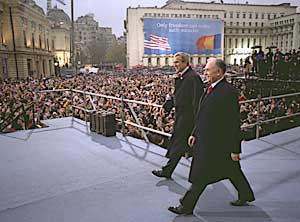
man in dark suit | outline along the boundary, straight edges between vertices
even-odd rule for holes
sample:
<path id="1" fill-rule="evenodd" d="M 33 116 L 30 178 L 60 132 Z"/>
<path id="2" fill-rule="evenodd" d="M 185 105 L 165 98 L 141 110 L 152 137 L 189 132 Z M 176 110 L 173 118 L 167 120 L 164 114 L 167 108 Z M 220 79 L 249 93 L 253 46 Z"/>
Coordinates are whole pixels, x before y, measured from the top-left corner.
<path id="1" fill-rule="evenodd" d="M 163 107 L 166 111 L 170 111 L 175 105 L 175 119 L 174 128 L 166 156 L 169 159 L 166 165 L 162 167 L 162 169 L 152 171 L 153 174 L 158 177 L 171 178 L 171 176 L 182 156 L 191 151 L 188 145 L 188 139 L 194 127 L 195 119 L 196 114 L 198 109 L 200 98 L 202 95 L 204 90 L 203 83 L 199 75 L 195 73 L 189 65 L 189 56 L 184 53 L 176 53 L 174 57 L 174 66 L 176 70 L 177 74 L 175 80 L 175 88 L 174 97 L 171 101 L 167 101 Z"/>
<path id="2" fill-rule="evenodd" d="M 207 185 L 211 184 L 224 179 L 229 179 L 238 192 L 238 200 L 231 202 L 231 205 L 238 206 L 248 205 L 247 203 L 255 200 L 253 192 L 245 176 L 242 171 L 239 163 L 241 150 L 239 115 L 238 92 L 224 79 L 224 74 L 226 70 L 226 64 L 221 60 L 212 58 L 208 60 L 205 69 L 205 74 L 210 85 L 201 100 L 198 111 L 194 130 L 188 141 L 193 150 L 193 158 L 190 171 L 189 180 L 192 184 L 190 188 L 180 200 L 180 205 L 168 208 L 170 211 L 177 214 L 192 214 L 197 201 Z"/>

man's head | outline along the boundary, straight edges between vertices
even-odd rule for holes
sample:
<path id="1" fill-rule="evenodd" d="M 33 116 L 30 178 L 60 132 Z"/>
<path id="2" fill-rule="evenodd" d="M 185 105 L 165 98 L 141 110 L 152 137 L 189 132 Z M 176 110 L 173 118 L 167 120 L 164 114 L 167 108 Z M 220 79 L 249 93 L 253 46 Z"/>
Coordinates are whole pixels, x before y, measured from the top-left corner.
<path id="1" fill-rule="evenodd" d="M 178 73 L 184 70 L 189 64 L 189 58 L 188 54 L 181 52 L 179 52 L 174 55 L 174 66 L 177 73 Z"/>
<path id="2" fill-rule="evenodd" d="M 209 58 L 205 67 L 205 71 L 204 73 L 208 82 L 211 84 L 217 81 L 222 78 L 223 78 L 224 74 L 226 71 L 226 65 L 223 60 L 214 58 Z"/>

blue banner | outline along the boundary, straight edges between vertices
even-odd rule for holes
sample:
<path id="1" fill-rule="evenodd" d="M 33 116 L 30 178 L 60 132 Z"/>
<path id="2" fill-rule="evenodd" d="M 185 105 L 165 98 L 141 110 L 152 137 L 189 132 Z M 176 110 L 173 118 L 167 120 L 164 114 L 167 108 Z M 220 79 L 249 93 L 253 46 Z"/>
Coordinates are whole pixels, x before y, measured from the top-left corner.
<path id="1" fill-rule="evenodd" d="M 160 19 L 144 18 L 144 54 L 173 54 L 177 52 L 185 52 L 191 54 L 221 54 L 222 30 L 222 20 L 203 20 L 181 19 Z"/>

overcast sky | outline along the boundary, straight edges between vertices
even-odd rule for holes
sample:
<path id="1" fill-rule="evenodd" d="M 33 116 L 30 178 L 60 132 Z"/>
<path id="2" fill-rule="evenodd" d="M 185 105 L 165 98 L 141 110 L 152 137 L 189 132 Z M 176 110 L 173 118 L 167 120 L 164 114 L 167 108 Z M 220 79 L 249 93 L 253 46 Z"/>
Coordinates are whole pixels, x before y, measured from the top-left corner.
<path id="1" fill-rule="evenodd" d="M 153 7 L 156 6 L 160 7 L 164 5 L 167 0 L 74 0 L 74 9 L 75 19 L 79 16 L 84 15 L 88 13 L 94 13 L 95 19 L 99 22 L 100 26 L 105 26 L 112 27 L 113 33 L 120 37 L 123 33 L 123 22 L 126 17 L 126 8 L 130 7 L 136 7 L 139 5 L 142 7 L 149 6 Z M 288 2 L 294 6 L 298 6 L 297 12 L 300 12 L 300 0 L 247 0 L 251 4 L 279 4 L 284 2 Z M 67 6 L 64 6 L 56 1 L 57 0 L 52 0 L 52 7 L 57 4 L 58 7 L 64 9 L 70 15 L 70 4 L 71 0 L 64 0 Z M 37 4 L 44 8 L 46 12 L 46 5 L 47 0 L 35 0 Z M 246 0 L 222 0 L 226 3 L 245 3 Z M 185 1 L 204 2 L 211 2 L 211 0 L 187 0 Z M 218 0 L 214 1 L 218 3 Z"/>

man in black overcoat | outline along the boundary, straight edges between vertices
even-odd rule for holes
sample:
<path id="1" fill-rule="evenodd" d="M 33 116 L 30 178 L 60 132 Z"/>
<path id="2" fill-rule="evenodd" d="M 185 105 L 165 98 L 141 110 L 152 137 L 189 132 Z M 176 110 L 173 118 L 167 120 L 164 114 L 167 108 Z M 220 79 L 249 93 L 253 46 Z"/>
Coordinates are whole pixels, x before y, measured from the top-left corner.
<path id="1" fill-rule="evenodd" d="M 184 53 L 176 53 L 174 57 L 174 66 L 176 70 L 177 74 L 175 80 L 175 87 L 174 96 L 172 101 L 167 101 L 163 107 L 165 110 L 170 111 L 175 105 L 175 120 L 173 132 L 171 137 L 166 156 L 169 159 L 166 165 L 162 167 L 162 169 L 152 171 L 153 175 L 160 177 L 171 178 L 171 176 L 182 156 L 191 151 L 188 145 L 188 139 L 194 127 L 195 119 L 196 114 L 198 109 L 200 98 L 204 92 L 204 88 L 203 83 L 199 75 L 193 71 L 189 64 L 189 56 Z"/>
<path id="2" fill-rule="evenodd" d="M 224 179 L 229 179 L 238 192 L 238 200 L 231 202 L 232 205 L 237 206 L 247 205 L 247 203 L 255 200 L 253 192 L 246 178 L 241 169 L 240 162 L 241 144 L 240 135 L 238 94 L 231 84 L 228 83 L 224 77 L 226 66 L 222 60 L 212 58 L 208 60 L 205 69 L 205 74 L 210 85 L 201 99 L 196 119 L 195 127 L 192 134 L 189 138 L 189 144 L 193 150 L 193 158 L 189 176 L 189 180 L 192 184 L 190 188 L 180 200 L 180 205 L 168 208 L 170 211 L 177 214 L 192 214 L 197 201 L 207 185 L 211 184 Z"/>

